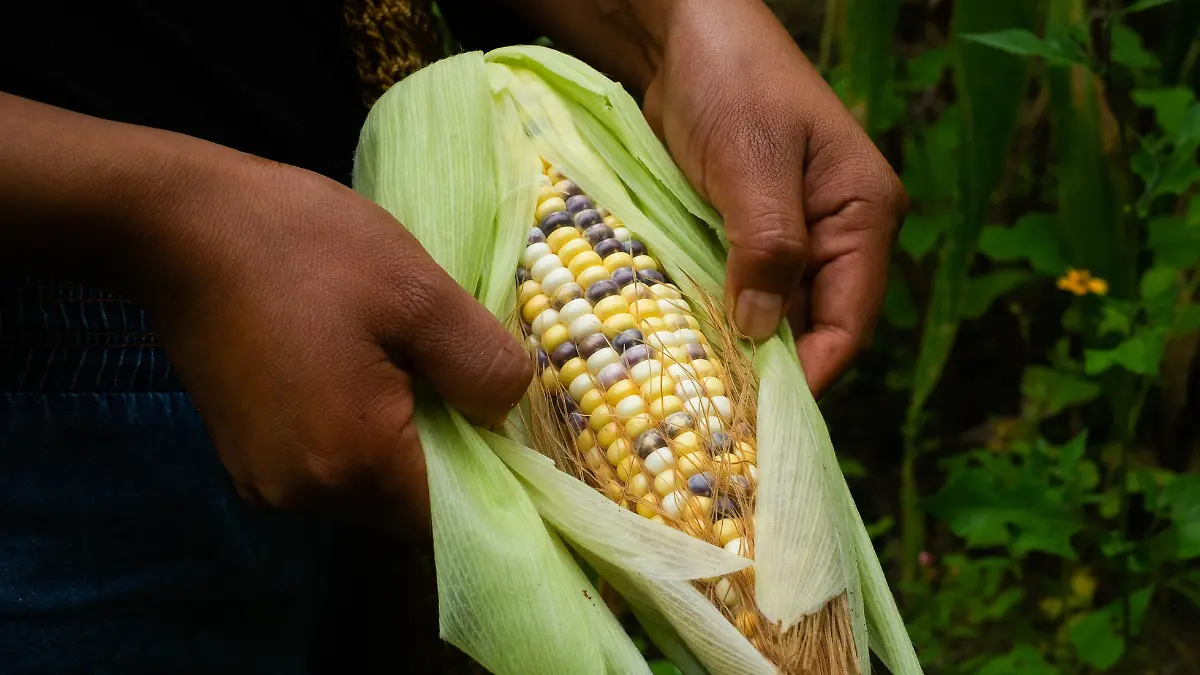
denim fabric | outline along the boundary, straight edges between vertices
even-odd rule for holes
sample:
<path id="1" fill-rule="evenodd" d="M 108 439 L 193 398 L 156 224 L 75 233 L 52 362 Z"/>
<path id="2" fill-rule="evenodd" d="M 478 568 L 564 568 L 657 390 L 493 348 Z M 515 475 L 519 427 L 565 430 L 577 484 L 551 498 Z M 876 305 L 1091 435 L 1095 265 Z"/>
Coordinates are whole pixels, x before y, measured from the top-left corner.
<path id="1" fill-rule="evenodd" d="M 324 523 L 242 505 L 214 452 L 197 413 L 176 381 L 143 314 L 124 299 L 68 284 L 29 279 L 0 284 L 0 672 L 12 675 L 62 673 L 231 673 L 295 675 L 306 673 L 318 606 L 324 594 L 328 529 Z"/>

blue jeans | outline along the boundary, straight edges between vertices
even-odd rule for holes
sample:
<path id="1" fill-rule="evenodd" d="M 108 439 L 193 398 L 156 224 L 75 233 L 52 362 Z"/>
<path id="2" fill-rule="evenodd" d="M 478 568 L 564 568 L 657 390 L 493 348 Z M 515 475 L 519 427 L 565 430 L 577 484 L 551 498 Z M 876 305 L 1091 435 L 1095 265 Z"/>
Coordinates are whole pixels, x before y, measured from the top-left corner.
<path id="1" fill-rule="evenodd" d="M 237 496 L 190 401 L 178 385 L 141 311 L 123 299 L 68 284 L 32 279 L 0 283 L 0 671 L 9 675 L 64 673 L 229 673 L 296 675 L 309 673 L 309 655 L 319 607 L 324 597 L 329 535 L 327 523 L 245 506 Z"/>

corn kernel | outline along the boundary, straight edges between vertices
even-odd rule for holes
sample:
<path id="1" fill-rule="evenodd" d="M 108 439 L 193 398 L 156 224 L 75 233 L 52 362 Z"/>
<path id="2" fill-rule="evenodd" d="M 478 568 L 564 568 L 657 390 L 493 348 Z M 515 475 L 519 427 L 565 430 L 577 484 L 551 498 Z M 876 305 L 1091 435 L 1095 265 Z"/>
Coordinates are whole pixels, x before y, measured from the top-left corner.
<path id="1" fill-rule="evenodd" d="M 636 507 L 637 513 L 642 516 L 653 520 L 656 519 L 660 522 L 664 522 L 660 513 L 658 494 L 653 493 L 649 493 L 638 500 Z"/>
<path id="2" fill-rule="evenodd" d="M 572 340 L 578 342 L 591 335 L 601 332 L 602 328 L 602 323 L 599 318 L 594 315 L 589 313 L 579 317 L 569 324 L 569 334 Z"/>
<path id="3" fill-rule="evenodd" d="M 531 279 L 523 283 L 519 290 L 518 305 L 523 306 L 542 292 L 540 283 Z"/>
<path id="4" fill-rule="evenodd" d="M 655 419 L 660 421 L 671 414 L 679 411 L 683 409 L 683 401 L 673 394 L 669 394 L 651 403 L 649 412 Z"/>
<path id="5" fill-rule="evenodd" d="M 623 399 L 614 406 L 614 413 L 618 421 L 623 423 L 637 415 L 644 413 L 646 408 L 644 400 L 639 395 L 631 395 Z"/>
<path id="6" fill-rule="evenodd" d="M 682 509 L 686 503 L 688 496 L 687 492 L 683 490 L 676 490 L 663 496 L 661 503 L 663 515 L 673 519 L 678 518 Z"/>
<path id="7" fill-rule="evenodd" d="M 678 346 L 678 339 L 673 332 L 667 331 L 656 331 L 646 337 L 645 342 L 652 348 L 660 351 L 664 351 L 668 348 Z"/>
<path id="8" fill-rule="evenodd" d="M 673 445 L 677 453 L 682 455 L 691 454 L 702 450 L 700 437 L 694 431 L 686 431 L 673 439 Z"/>
<path id="9" fill-rule="evenodd" d="M 605 454 L 597 447 L 593 446 L 584 452 L 584 457 L 586 465 L 593 471 L 599 471 L 601 466 L 607 466 Z"/>
<path id="10" fill-rule="evenodd" d="M 677 363 L 681 362 L 685 363 L 689 361 L 689 356 L 687 348 L 683 346 L 674 346 L 665 350 L 665 360 L 669 363 Z"/>
<path id="11" fill-rule="evenodd" d="M 604 267 L 597 265 L 586 269 L 577 276 L 576 280 L 585 290 L 598 281 L 608 279 L 610 275 L 608 271 Z"/>
<path id="12" fill-rule="evenodd" d="M 552 213 L 566 210 L 566 205 L 564 200 L 560 196 L 555 196 L 547 199 L 538 205 L 535 211 L 535 220 L 540 221 L 546 216 Z"/>
<path id="13" fill-rule="evenodd" d="M 560 170 L 553 166 L 550 162 L 543 160 L 544 164 L 544 171 L 549 181 L 553 184 L 555 184 L 565 179 L 565 177 Z"/>
<path id="14" fill-rule="evenodd" d="M 725 453 L 716 457 L 714 460 L 716 467 L 723 473 L 727 475 L 738 475 L 742 473 L 745 465 L 745 462 L 735 454 L 731 453 Z"/>
<path id="15" fill-rule="evenodd" d="M 576 256 L 592 249 L 588 241 L 578 236 L 563 243 L 556 253 L 565 266 Z M 573 227 L 563 227 L 551 234 L 567 231 L 578 233 Z"/>
<path id="16" fill-rule="evenodd" d="M 725 386 L 719 378 L 710 376 L 703 379 L 703 384 L 705 392 L 710 396 L 723 396 L 726 392 Z"/>
<path id="17" fill-rule="evenodd" d="M 651 402 L 651 406 L 666 394 L 673 393 L 676 384 L 673 379 L 666 375 L 660 375 L 658 376 L 649 378 L 641 387 L 641 395 L 644 400 Z"/>
<path id="18" fill-rule="evenodd" d="M 640 255 L 632 258 L 632 265 L 634 269 L 639 271 L 648 270 L 658 271 L 658 266 L 656 261 L 648 255 Z"/>
<path id="19" fill-rule="evenodd" d="M 642 469 L 639 458 L 635 455 L 628 455 L 623 458 L 616 468 L 617 476 L 620 481 L 627 482 L 635 475 L 641 472 Z"/>
<path id="20" fill-rule="evenodd" d="M 700 359 L 692 362 L 691 366 L 697 377 L 701 379 L 712 376 L 720 376 L 712 361 L 705 359 Z"/>
<path id="21" fill-rule="evenodd" d="M 653 360 L 645 360 L 634 365 L 630 370 L 631 379 L 638 385 L 642 386 L 653 377 L 660 375 L 663 371 L 663 366 L 659 361 Z"/>
<path id="22" fill-rule="evenodd" d="M 682 479 L 676 470 L 671 469 L 662 472 L 655 476 L 653 480 L 654 491 L 659 495 L 665 495 L 676 490 L 684 487 L 686 479 Z"/>
<path id="23" fill-rule="evenodd" d="M 626 252 L 621 251 L 608 255 L 603 261 L 603 266 L 611 273 L 620 268 L 625 267 L 629 267 L 633 265 L 633 258 Z"/>
<path id="24" fill-rule="evenodd" d="M 631 438 L 636 438 L 654 425 L 654 420 L 646 413 L 642 413 L 631 418 L 625 423 L 624 427 L 626 435 Z"/>
<path id="25" fill-rule="evenodd" d="M 733 609 L 739 606 L 741 602 L 741 595 L 737 588 L 730 582 L 728 578 L 722 578 L 717 583 L 715 587 L 716 600 L 728 608 Z"/>
<path id="26" fill-rule="evenodd" d="M 750 557 L 750 548 L 749 543 L 744 537 L 737 537 L 724 544 L 722 548 L 731 553 L 743 557 Z"/>
<path id="27" fill-rule="evenodd" d="M 605 401 L 611 405 L 615 406 L 628 396 L 637 395 L 637 387 L 633 382 L 627 379 L 623 379 L 613 385 L 606 390 L 604 395 Z"/>
<path id="28" fill-rule="evenodd" d="M 614 295 L 605 298 L 601 300 L 594 306 L 593 310 L 595 314 L 601 321 L 605 321 L 614 316 L 622 314 L 628 314 L 630 308 L 625 299 L 618 295 Z"/>
<path id="29" fill-rule="evenodd" d="M 688 379 L 676 385 L 674 393 L 686 402 L 697 397 L 703 396 L 704 392 L 703 385 L 695 380 Z M 688 405 L 685 402 L 685 411 Z"/>
<path id="30" fill-rule="evenodd" d="M 602 491 L 610 500 L 620 504 L 624 499 L 625 494 L 623 485 L 619 482 L 614 480 L 610 480 L 606 482 Z"/>
<path id="31" fill-rule="evenodd" d="M 603 322 L 602 330 L 607 338 L 612 339 L 625 330 L 635 328 L 637 324 L 636 319 L 626 311 L 626 313 L 621 313 L 611 316 Z"/>
<path id="32" fill-rule="evenodd" d="M 682 298 L 682 293 L 674 284 L 657 284 L 651 287 L 651 290 L 657 298 L 666 299 L 677 299 Z M 637 260 L 635 257 L 635 268 Z"/>
<path id="33" fill-rule="evenodd" d="M 585 361 L 579 357 L 575 357 L 566 362 L 559 370 L 560 380 L 564 385 L 568 385 L 574 381 L 578 376 L 587 372 L 587 366 Z"/>
<path id="34" fill-rule="evenodd" d="M 615 480 L 616 476 L 615 470 L 603 460 L 598 467 L 593 472 L 593 477 L 596 479 L 597 483 L 603 485 L 606 481 Z M 597 447 L 597 452 L 600 452 Z"/>
<path id="35" fill-rule="evenodd" d="M 531 332 L 533 337 L 541 338 L 547 329 L 559 323 L 558 317 L 558 313 L 553 307 L 545 310 L 535 318 L 531 325 Z"/>
<path id="36" fill-rule="evenodd" d="M 724 431 L 724 425 L 720 417 L 715 415 L 711 415 L 699 421 L 697 425 L 697 429 L 710 438 L 714 435 Z"/>
<path id="37" fill-rule="evenodd" d="M 548 353 L 552 352 L 569 338 L 568 328 L 560 323 L 556 323 L 545 330 L 542 334 L 540 338 L 544 350 Z"/>
<path id="38" fill-rule="evenodd" d="M 592 314 L 592 305 L 586 298 L 578 298 L 568 302 L 558 310 L 560 323 L 566 326 L 570 326 L 573 321 L 583 316 Z"/>
<path id="39" fill-rule="evenodd" d="M 575 440 L 575 445 L 578 450 L 582 452 L 585 452 L 596 446 L 597 437 L 588 429 L 585 429 L 578 434 Z"/>
<path id="40" fill-rule="evenodd" d="M 653 296 L 648 290 L 647 286 L 638 282 L 634 282 L 626 285 L 620 289 L 620 295 L 631 305 L 640 299 L 654 300 Z"/>
<path id="41" fill-rule="evenodd" d="M 710 464 L 708 456 L 703 451 L 694 451 L 683 455 L 678 458 L 676 469 L 684 479 L 690 478 L 694 475 L 701 473 L 709 468 Z M 677 453 L 683 450 L 677 447 Z"/>
<path id="42" fill-rule="evenodd" d="M 640 321 L 652 317 L 659 317 L 661 312 L 655 301 L 648 299 L 640 299 L 631 304 L 630 312 L 633 316 Z M 547 307 L 550 305 L 547 301 Z"/>
<path id="43" fill-rule="evenodd" d="M 683 381 L 691 379 L 698 379 L 692 363 L 674 363 L 667 366 L 666 370 L 672 377 L 678 381 Z"/>
<path id="44" fill-rule="evenodd" d="M 530 271 L 531 277 L 540 283 L 546 278 L 546 276 L 555 270 L 563 268 L 562 262 L 554 254 L 547 254 L 536 261 Z"/>
<path id="45" fill-rule="evenodd" d="M 697 419 L 703 419 L 718 412 L 714 402 L 706 397 L 697 397 L 685 401 L 683 405 L 683 409 Z M 696 382 L 694 379 L 689 381 Z"/>
<path id="46" fill-rule="evenodd" d="M 605 367 L 612 364 L 620 362 L 621 357 L 612 347 L 605 347 L 592 354 L 586 361 L 586 367 L 589 372 L 596 376 Z"/>
<path id="47" fill-rule="evenodd" d="M 593 251 L 588 250 L 578 254 L 567 264 L 568 269 L 577 277 L 585 270 L 589 268 L 601 265 L 601 257 Z M 580 284 L 586 288 L 586 285 Z"/>
<path id="48" fill-rule="evenodd" d="M 650 491 L 650 480 L 648 475 L 644 472 L 635 475 L 628 481 L 625 487 L 626 495 L 636 498 L 640 498 L 646 496 Z"/>
<path id="49" fill-rule="evenodd" d="M 544 242 L 539 242 L 528 245 L 522 254 L 521 261 L 521 265 L 527 269 L 529 269 L 541 258 L 547 254 L 551 253 L 549 245 Z"/>
<path id="50" fill-rule="evenodd" d="M 547 309 L 550 309 L 550 301 L 549 297 L 543 294 L 539 294 L 523 304 L 522 311 L 522 317 L 527 323 L 531 323 L 540 314 Z"/>
<path id="51" fill-rule="evenodd" d="M 676 456 L 669 447 L 659 447 L 645 457 L 645 465 L 647 470 L 652 474 L 656 476 L 665 471 L 673 468 L 676 464 Z"/>
<path id="52" fill-rule="evenodd" d="M 673 314 L 664 317 L 669 327 L 669 328 L 677 330 L 684 329 L 689 329 L 688 318 L 690 318 L 680 314 Z"/>
<path id="53" fill-rule="evenodd" d="M 542 383 L 545 389 L 550 392 L 557 392 L 562 386 L 558 379 L 558 374 L 552 366 L 545 369 L 542 373 Z"/>
<path id="54" fill-rule="evenodd" d="M 680 517 L 686 520 L 707 521 L 712 508 L 713 500 L 708 497 L 692 495 L 685 503 L 684 507 L 682 508 Z"/>
<path id="55" fill-rule="evenodd" d="M 618 227 L 613 227 L 615 238 L 624 243 L 630 241 L 632 238 L 632 234 L 630 230 L 622 225 Z"/>
<path id="56" fill-rule="evenodd" d="M 743 475 L 750 480 L 752 487 L 757 482 L 758 472 L 756 464 L 747 464 L 743 473 Z"/>
<path id="57" fill-rule="evenodd" d="M 731 541 L 742 536 L 742 527 L 737 520 L 730 518 L 725 518 L 717 521 L 713 525 L 713 536 L 719 546 L 724 546 Z"/>
<path id="58" fill-rule="evenodd" d="M 657 299 L 656 303 L 663 318 L 681 313 L 679 309 L 669 300 L 663 299 Z"/>
<path id="59" fill-rule="evenodd" d="M 626 438 L 619 438 L 607 447 L 606 454 L 606 458 L 609 464 L 613 466 L 618 466 L 623 459 L 633 453 L 633 443 Z"/>
<path id="60" fill-rule="evenodd" d="M 602 404 L 595 409 L 591 414 L 588 421 L 589 426 L 593 431 L 597 431 L 610 423 L 615 421 L 614 417 L 610 408 L 607 404 Z"/>
<path id="61" fill-rule="evenodd" d="M 586 393 L 580 400 L 578 404 L 580 412 L 585 415 L 589 415 L 598 407 L 604 403 L 604 397 L 601 392 L 593 388 Z"/>
<path id="62" fill-rule="evenodd" d="M 548 235 L 545 242 L 550 246 L 551 252 L 558 253 L 565 244 L 573 240 L 581 238 L 581 234 L 573 227 L 561 227 Z"/>
<path id="63" fill-rule="evenodd" d="M 595 383 L 592 377 L 589 373 L 583 373 L 575 378 L 570 384 L 568 388 L 568 392 L 572 399 L 578 403 L 586 394 L 596 389 Z"/>
<path id="64" fill-rule="evenodd" d="M 537 200 L 538 205 L 553 197 L 561 197 L 560 193 L 550 185 L 540 185 Z"/>
<path id="65" fill-rule="evenodd" d="M 624 224 L 614 215 L 610 214 L 603 219 L 604 224 L 613 229 L 620 227 Z"/>
<path id="66" fill-rule="evenodd" d="M 611 423 L 606 425 L 595 434 L 595 443 L 606 449 L 623 436 L 623 429 L 618 423 Z"/>
<path id="67" fill-rule="evenodd" d="M 663 318 L 655 316 L 643 319 L 639 323 L 639 329 L 645 334 L 650 334 L 667 328 L 667 325 Z"/>

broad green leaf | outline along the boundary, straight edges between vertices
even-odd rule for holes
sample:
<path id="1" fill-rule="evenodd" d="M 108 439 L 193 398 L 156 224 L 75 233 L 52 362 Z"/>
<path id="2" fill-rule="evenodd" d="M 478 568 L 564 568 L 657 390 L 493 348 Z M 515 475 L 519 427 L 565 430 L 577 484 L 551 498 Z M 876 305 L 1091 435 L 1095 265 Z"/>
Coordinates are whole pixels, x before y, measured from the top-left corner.
<path id="1" fill-rule="evenodd" d="M 1136 303 L 1118 300 L 1107 296 L 1102 304 L 1101 309 L 1101 319 L 1097 329 L 1100 335 L 1108 335 L 1114 333 L 1126 336 L 1130 335 L 1138 310 Z"/>
<path id="2" fill-rule="evenodd" d="M 1200 329 L 1200 304 L 1180 305 L 1177 310 L 1171 332 L 1177 335 L 1182 335 L 1195 332 Z"/>
<path id="3" fill-rule="evenodd" d="M 1077 374 L 1043 366 L 1029 366 L 1023 374 L 1021 389 L 1022 395 L 1036 402 L 1040 413 L 1046 417 L 1051 417 L 1072 406 L 1079 405 L 1093 400 L 1102 393 L 1102 388 L 1099 384 Z"/>
<path id="4" fill-rule="evenodd" d="M 683 675 L 682 671 L 674 664 L 669 661 L 663 660 L 656 660 L 651 662 L 650 663 L 650 670 L 653 675 Z"/>
<path id="5" fill-rule="evenodd" d="M 872 135 L 885 130 L 890 124 L 885 108 L 887 94 L 892 83 L 894 68 L 892 42 L 901 4 L 901 0 L 846 0 L 843 10 L 847 29 L 843 32 L 838 45 L 845 68 L 844 102 L 849 109 L 855 112 L 862 126 Z"/>
<path id="6" fill-rule="evenodd" d="M 1150 69 L 1159 67 L 1159 61 L 1154 54 L 1143 47 L 1141 36 L 1133 30 L 1121 24 L 1113 25 L 1112 59 L 1132 69 Z"/>
<path id="7" fill-rule="evenodd" d="M 952 102 L 930 126 L 916 128 L 911 137 L 905 139 L 905 163 L 901 177 L 913 203 L 933 213 L 950 212 L 955 202 L 958 185 L 960 129 L 960 108 Z M 900 231 L 903 237 L 908 222 Z"/>
<path id="8" fill-rule="evenodd" d="M 1125 644 L 1121 628 L 1123 613 L 1123 602 L 1118 600 L 1101 609 L 1088 613 L 1069 630 L 1069 638 L 1076 651 L 1078 658 L 1086 664 L 1103 671 L 1111 668 L 1119 662 L 1125 651 Z M 1150 586 L 1134 592 L 1129 598 L 1132 633 L 1137 633 L 1154 591 L 1154 587 Z"/>
<path id="9" fill-rule="evenodd" d="M 915 260 L 921 260 L 934 246 L 944 233 L 954 226 L 955 215 L 948 213 L 942 213 L 931 216 L 925 216 L 921 214 L 912 214 L 907 217 L 898 237 L 899 246 Z"/>
<path id="10" fill-rule="evenodd" d="M 1154 184 L 1154 192 L 1155 196 L 1170 195 L 1182 195 L 1187 193 L 1195 184 L 1200 183 L 1200 166 L 1196 159 L 1197 150 L 1200 145 L 1197 141 L 1192 140 L 1184 144 L 1174 146 L 1170 153 L 1166 155 L 1162 162 L 1158 179 Z"/>
<path id="11" fill-rule="evenodd" d="M 1121 367 L 1133 373 L 1143 375 L 1157 375 L 1165 346 L 1166 327 L 1149 327 L 1141 329 L 1112 349 L 1089 349 L 1085 351 L 1085 372 L 1090 375 L 1098 375 L 1114 367 Z"/>
<path id="12" fill-rule="evenodd" d="M 1024 282 L 1030 279 L 1030 274 L 1023 270 L 1001 270 L 980 275 L 970 279 L 968 294 L 963 316 L 968 319 L 977 319 L 983 316 L 994 301 L 1017 287 Z"/>
<path id="13" fill-rule="evenodd" d="M 1008 262 L 1026 260 L 1035 271 L 1054 277 L 1062 275 L 1067 269 L 1063 260 L 1058 232 L 1058 221 L 1054 214 L 1031 212 L 1022 216 L 1010 227 L 992 225 L 984 228 L 980 236 L 979 251 L 995 261 Z"/>
<path id="14" fill-rule="evenodd" d="M 1137 104 L 1154 110 L 1156 122 L 1171 143 L 1183 143 L 1196 138 L 1195 133 L 1200 130 L 1194 128 L 1194 117 L 1198 106 L 1195 92 L 1186 87 L 1174 87 L 1172 88 L 1146 89 L 1136 89 L 1131 92 L 1131 98 Z"/>
<path id="15" fill-rule="evenodd" d="M 1163 491 L 1162 501 L 1167 507 L 1174 531 L 1178 548 L 1177 555 L 1180 560 L 1186 560 L 1200 556 L 1200 474 L 1188 474 L 1174 478 Z"/>
<path id="16" fill-rule="evenodd" d="M 911 87 L 923 89 L 937 85 L 944 76 L 951 63 L 953 54 L 951 49 L 946 47 L 933 47 L 924 50 L 915 57 L 905 60 L 904 67 L 906 75 L 904 83 Z"/>
<path id="17" fill-rule="evenodd" d="M 1048 663 L 1043 656 L 1031 645 L 1023 644 L 1015 647 L 1007 654 L 990 659 L 976 671 L 976 675 L 1058 675 L 1059 671 Z"/>
<path id="18" fill-rule="evenodd" d="M 962 39 L 973 41 L 1013 54 L 1023 56 L 1035 56 L 1043 58 L 1050 64 L 1061 66 L 1086 65 L 1086 56 L 1073 45 L 1055 40 L 1044 40 L 1028 30 L 1015 28 L 985 33 L 959 34 Z"/>
<path id="19" fill-rule="evenodd" d="M 1173 216 L 1165 216 L 1152 219 L 1147 225 L 1147 244 L 1153 252 L 1156 265 L 1172 267 L 1179 269 L 1187 269 L 1200 260 L 1200 226 L 1189 226 L 1184 218 Z"/>

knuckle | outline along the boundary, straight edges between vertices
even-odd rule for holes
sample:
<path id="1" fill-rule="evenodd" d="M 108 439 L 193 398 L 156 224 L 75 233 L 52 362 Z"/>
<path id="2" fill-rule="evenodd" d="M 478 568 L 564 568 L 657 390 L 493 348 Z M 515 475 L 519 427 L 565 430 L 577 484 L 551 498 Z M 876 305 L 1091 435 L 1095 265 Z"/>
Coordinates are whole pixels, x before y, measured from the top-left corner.
<path id="1" fill-rule="evenodd" d="M 783 214 L 764 214 L 750 217 L 749 221 L 755 225 L 735 236 L 731 233 L 731 243 L 753 258 L 758 263 L 772 266 L 803 264 L 807 253 L 807 235 L 797 216 L 790 216 Z"/>

